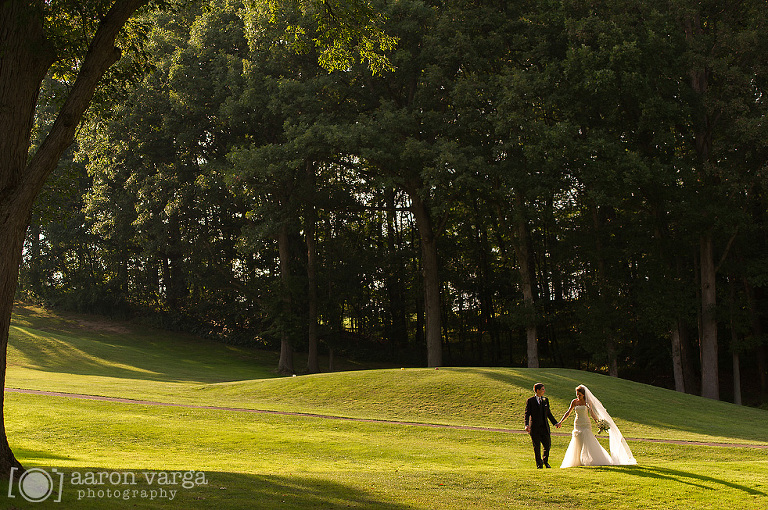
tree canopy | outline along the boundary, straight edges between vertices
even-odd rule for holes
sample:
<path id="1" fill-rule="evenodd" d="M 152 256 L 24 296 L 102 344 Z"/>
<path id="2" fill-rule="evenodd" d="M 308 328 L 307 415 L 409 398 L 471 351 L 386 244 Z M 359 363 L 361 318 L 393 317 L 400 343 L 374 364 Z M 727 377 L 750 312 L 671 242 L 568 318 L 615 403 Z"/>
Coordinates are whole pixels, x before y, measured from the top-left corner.
<path id="1" fill-rule="evenodd" d="M 73 161 L 57 171 L 78 171 L 81 194 L 72 196 L 67 215 L 46 216 L 55 194 L 44 193 L 29 233 L 22 275 L 23 290 L 51 304 L 107 313 L 136 314 L 229 341 L 281 347 L 281 371 L 318 370 L 319 351 L 427 364 L 499 364 L 588 368 L 720 398 L 724 360 L 762 377 L 762 387 L 749 389 L 754 402 L 765 390 L 763 173 L 766 166 L 763 34 L 766 18 L 756 1 L 721 8 L 690 2 L 521 2 L 453 2 L 402 0 L 395 2 L 317 2 L 287 6 L 276 2 L 200 2 L 195 9 L 147 14 L 135 22 L 149 31 L 141 47 L 154 69 L 121 86 L 81 129 Z M 312 352 L 308 367 L 293 367 L 295 349 Z M 358 30 L 353 37 L 325 29 L 335 21 L 338 30 Z"/>
<path id="2" fill-rule="evenodd" d="M 38 199 L 26 237 L 19 291 L 53 305 L 109 314 L 138 315 L 168 327 L 281 350 L 281 372 L 320 371 L 319 352 L 426 365 L 479 365 L 552 366 L 590 369 L 712 397 L 741 401 L 740 372 L 746 372 L 745 401 L 758 405 L 768 392 L 766 357 L 766 155 L 766 15 L 758 0 L 728 4 L 689 2 L 410 1 L 284 3 L 233 1 L 192 3 L 181 11 L 153 10 L 138 14 L 124 34 L 145 33 L 132 58 L 113 70 L 110 93 L 99 95 L 69 154 L 61 161 Z M 48 76 L 34 117 L 42 134 L 55 117 L 58 89 L 69 83 L 63 69 Z M 294 367 L 296 349 L 309 352 L 308 367 Z"/>

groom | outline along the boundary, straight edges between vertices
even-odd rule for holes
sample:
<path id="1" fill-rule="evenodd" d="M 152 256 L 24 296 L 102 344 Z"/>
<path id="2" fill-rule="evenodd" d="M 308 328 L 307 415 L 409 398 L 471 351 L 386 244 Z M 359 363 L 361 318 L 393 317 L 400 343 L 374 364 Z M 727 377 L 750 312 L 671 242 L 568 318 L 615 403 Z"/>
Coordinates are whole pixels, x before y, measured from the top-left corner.
<path id="1" fill-rule="evenodd" d="M 559 428 L 561 426 L 554 417 L 551 412 L 548 399 L 544 397 L 545 389 L 544 384 L 537 382 L 534 386 L 535 395 L 527 400 L 525 411 L 525 430 L 530 434 L 534 449 L 536 464 L 539 469 L 544 467 L 549 468 L 548 460 L 551 443 L 550 428 L 548 420 L 553 424 Z M 543 446 L 543 456 L 541 450 Z"/>

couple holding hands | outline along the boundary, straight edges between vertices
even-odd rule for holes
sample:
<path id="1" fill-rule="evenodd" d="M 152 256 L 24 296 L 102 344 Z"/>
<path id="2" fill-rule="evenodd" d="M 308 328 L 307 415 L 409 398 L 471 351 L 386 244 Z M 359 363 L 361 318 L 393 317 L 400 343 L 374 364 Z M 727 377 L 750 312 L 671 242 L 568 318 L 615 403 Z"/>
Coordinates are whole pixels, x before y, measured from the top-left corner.
<path id="1" fill-rule="evenodd" d="M 598 399 L 583 384 L 576 387 L 576 398 L 572 401 L 568 410 L 559 422 L 553 417 L 548 400 L 544 395 L 545 385 L 537 382 L 533 387 L 535 395 L 527 400 L 525 411 L 525 429 L 530 435 L 533 444 L 537 468 L 550 468 L 548 460 L 551 445 L 550 422 L 559 429 L 574 409 L 576 415 L 572 437 L 563 461 L 560 467 L 622 465 L 633 465 L 637 463 L 620 431 Z M 591 428 L 591 419 L 598 423 L 600 430 L 608 430 L 610 454 L 605 450 L 596 439 Z"/>

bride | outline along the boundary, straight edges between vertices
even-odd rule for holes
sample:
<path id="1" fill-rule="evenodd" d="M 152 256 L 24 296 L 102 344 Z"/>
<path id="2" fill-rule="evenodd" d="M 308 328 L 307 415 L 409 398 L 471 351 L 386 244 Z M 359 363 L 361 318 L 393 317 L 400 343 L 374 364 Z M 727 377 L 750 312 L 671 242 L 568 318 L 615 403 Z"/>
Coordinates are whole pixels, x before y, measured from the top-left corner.
<path id="1" fill-rule="evenodd" d="M 590 391 L 586 386 L 581 385 L 576 388 L 576 397 L 558 425 L 558 428 L 575 408 L 576 416 L 571 440 L 560 468 L 580 466 L 633 465 L 637 463 L 621 433 L 601 403 Z M 590 417 L 597 422 L 603 422 L 608 428 L 610 454 L 602 447 L 595 437 L 591 429 Z"/>

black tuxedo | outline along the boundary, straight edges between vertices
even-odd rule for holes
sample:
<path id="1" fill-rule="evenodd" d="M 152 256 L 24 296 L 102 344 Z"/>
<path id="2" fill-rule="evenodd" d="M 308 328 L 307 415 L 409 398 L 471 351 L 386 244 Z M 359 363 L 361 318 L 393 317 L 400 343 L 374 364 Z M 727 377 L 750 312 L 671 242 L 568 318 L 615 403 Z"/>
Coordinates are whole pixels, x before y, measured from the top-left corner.
<path id="1" fill-rule="evenodd" d="M 539 404 L 535 395 L 527 400 L 525 411 L 525 425 L 530 427 L 530 434 L 534 449 L 537 467 L 541 468 L 548 463 L 549 452 L 551 445 L 550 422 L 555 425 L 558 423 L 552 414 L 547 397 L 542 397 L 542 403 Z"/>

